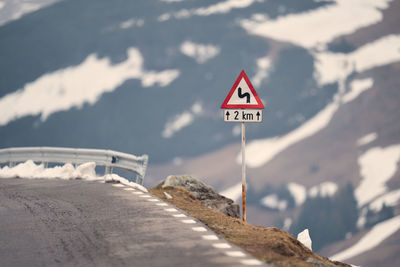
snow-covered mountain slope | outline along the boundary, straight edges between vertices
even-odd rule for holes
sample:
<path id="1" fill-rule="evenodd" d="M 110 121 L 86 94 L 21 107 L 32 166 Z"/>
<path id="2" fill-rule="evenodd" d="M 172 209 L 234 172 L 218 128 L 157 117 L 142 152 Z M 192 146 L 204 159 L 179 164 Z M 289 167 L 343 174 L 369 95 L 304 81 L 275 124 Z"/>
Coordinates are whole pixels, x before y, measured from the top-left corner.
<path id="1" fill-rule="evenodd" d="M 321 205 L 315 205 L 314 220 L 335 220 L 321 208 L 323 203 L 332 211 L 342 206 L 353 208 L 335 216 L 343 220 L 345 212 L 354 213 L 349 223 L 342 220 L 343 229 L 333 227 L 330 239 L 319 238 L 310 226 L 310 232 L 314 248 L 321 249 L 348 237 L 346 245 L 325 255 L 329 257 L 356 244 L 352 237 L 366 233 L 377 224 L 399 215 L 400 179 L 399 165 L 400 39 L 400 0 L 276 0 L 142 1 L 71 0 L 67 1 L 34 1 L 36 8 L 24 8 L 15 1 L 0 1 L 0 59 L 0 147 L 35 145 L 108 148 L 135 154 L 146 153 L 151 155 L 146 185 L 154 185 L 169 174 L 190 173 L 236 199 L 240 195 L 240 126 L 224 122 L 219 107 L 240 71 L 245 69 L 266 107 L 262 124 L 247 125 L 248 201 L 248 217 L 252 223 L 278 226 L 296 233 L 306 219 L 307 208 L 319 201 Z M 2 14 L 11 8 L 11 2 L 17 11 L 6 19 Z M 383 213 L 382 203 L 389 207 L 389 213 Z M 340 202 L 341 193 L 347 202 Z M 379 251 L 379 244 L 372 249 Z"/>
<path id="2" fill-rule="evenodd" d="M 354 194 L 359 207 L 357 224 L 362 228 L 365 223 L 367 209 L 379 213 L 383 204 L 393 207 L 395 215 L 400 213 L 400 171 L 399 126 L 397 122 L 400 115 L 398 109 L 400 97 L 399 93 L 400 83 L 399 78 L 387 79 L 396 75 L 400 69 L 399 63 L 377 69 L 373 73 L 369 73 L 374 80 L 374 85 L 351 102 L 345 103 L 340 106 L 328 125 L 318 133 L 284 149 L 264 165 L 248 168 L 248 183 L 253 188 L 252 192 L 260 196 L 256 203 L 250 203 L 247 211 L 248 219 L 255 223 L 264 225 L 279 224 L 289 230 L 291 224 L 295 222 L 304 202 L 305 198 L 311 198 L 317 195 L 334 195 L 339 188 L 350 182 L 355 186 Z M 175 160 L 175 166 L 152 166 L 148 174 L 155 180 L 164 173 L 190 173 L 218 188 L 226 195 L 238 200 L 241 194 L 241 169 L 235 158 L 240 150 L 240 145 L 233 145 L 206 155 L 190 159 Z M 390 235 L 355 255 L 346 258 L 349 262 L 367 267 L 368 259 L 375 264 L 369 266 L 376 266 L 386 262 L 397 261 L 400 247 L 388 238 L 397 231 L 395 229 Z M 278 197 L 277 193 L 265 189 L 279 186 L 287 186 L 296 203 L 294 210 L 287 207 L 287 199 Z M 350 239 L 338 250 L 325 249 L 320 252 L 327 257 L 355 246 L 357 239 Z M 382 248 L 387 242 L 390 247 L 391 254 L 385 254 L 388 258 L 381 256 L 386 250 Z M 367 226 L 359 238 L 371 231 Z M 399 226 L 395 220 L 394 227 Z"/>
<path id="3" fill-rule="evenodd" d="M 44 8 L 52 4 L 58 0 L 2 0 L 0 3 L 0 26 L 13 20 L 17 20 L 24 16 L 28 14 L 36 11 L 42 8 Z"/>
<path id="4" fill-rule="evenodd" d="M 399 227 L 400 227 L 399 216 L 395 217 L 379 223 L 370 229 L 362 232 L 343 241 L 330 245 L 320 252 L 331 256 L 331 258 L 341 259 L 342 261 L 349 262 L 357 266 L 397 266 L 400 262 L 400 258 L 396 255 L 398 252 L 398 246 L 400 234 Z"/>
<path id="5" fill-rule="evenodd" d="M 199 2 L 195 1 L 168 2 L 162 1 L 77 1 L 71 0 L 52 3 L 0 26 L 0 57 L 4 59 L 0 63 L 0 135 L 8 137 L 1 140 L 1 147 L 28 145 L 60 145 L 65 146 L 104 147 L 132 153 L 148 153 L 154 162 L 165 162 L 174 157 L 199 155 L 222 147 L 235 141 L 238 129 L 233 125 L 221 123 L 219 106 L 237 75 L 244 69 L 254 82 L 261 97 L 274 112 L 264 115 L 265 124 L 247 129 L 249 135 L 260 138 L 282 134 L 297 127 L 303 121 L 313 116 L 328 103 L 337 90 L 337 85 L 319 85 L 314 77 L 315 60 L 309 50 L 302 47 L 277 45 L 249 32 L 243 23 L 246 18 L 256 18 L 261 9 L 264 15 L 272 19 L 316 10 L 334 3 L 308 0 L 296 1 L 240 1 L 232 0 Z M 2 11 L 10 7 L 10 2 L 4 1 Z M 68 138 L 63 134 L 70 130 Z M 70 131 L 72 124 L 75 131 Z"/>
<path id="6" fill-rule="evenodd" d="M 321 52 L 320 44 L 315 48 L 304 39 L 283 39 L 279 41 L 292 42 L 305 47 L 312 47 L 313 55 L 318 63 L 315 74 L 321 85 L 325 82 L 336 82 L 339 89 L 328 104 L 317 113 L 286 134 L 260 139 L 249 140 L 247 146 L 249 198 L 254 197 L 248 204 L 247 213 L 249 220 L 257 224 L 269 225 L 273 224 L 292 231 L 305 207 L 305 201 L 321 196 L 334 196 L 350 182 L 354 188 L 354 196 L 356 203 L 356 229 L 343 234 L 342 241 L 335 242 L 321 250 L 322 255 L 329 256 L 345 251 L 359 251 L 345 259 L 352 263 L 364 266 L 383 266 L 387 263 L 399 262 L 398 252 L 400 247 L 396 241 L 398 222 L 394 220 L 392 230 L 387 236 L 376 236 L 368 233 L 374 232 L 374 228 L 400 214 L 400 127 L 398 122 L 400 117 L 399 40 L 399 20 L 393 17 L 400 11 L 400 1 L 387 1 L 388 7 L 381 12 L 383 16 L 378 22 L 334 37 L 327 46 L 334 50 L 340 47 L 342 51 Z M 150 177 L 156 179 L 164 172 L 190 173 L 218 188 L 221 192 L 235 199 L 239 198 L 241 193 L 240 144 L 234 144 L 202 156 L 188 159 L 174 159 L 175 166 L 158 165 L 149 169 Z M 288 23 L 298 22 L 299 17 L 289 16 L 286 22 L 282 20 L 262 22 L 259 27 L 252 23 L 253 31 L 257 34 L 257 27 L 279 29 Z M 281 32 L 272 30 L 263 32 L 270 38 L 279 38 Z M 384 218 L 382 207 L 383 203 L 394 213 Z M 290 195 L 289 199 L 282 191 L 283 187 Z M 365 235 L 367 241 L 357 244 Z M 285 45 L 274 41 L 274 46 Z M 371 244 L 368 246 L 362 245 L 366 242 Z M 330 213 L 336 212 L 331 208 Z M 265 112 L 269 112 L 268 105 Z M 315 220 L 319 217 L 314 214 Z"/>

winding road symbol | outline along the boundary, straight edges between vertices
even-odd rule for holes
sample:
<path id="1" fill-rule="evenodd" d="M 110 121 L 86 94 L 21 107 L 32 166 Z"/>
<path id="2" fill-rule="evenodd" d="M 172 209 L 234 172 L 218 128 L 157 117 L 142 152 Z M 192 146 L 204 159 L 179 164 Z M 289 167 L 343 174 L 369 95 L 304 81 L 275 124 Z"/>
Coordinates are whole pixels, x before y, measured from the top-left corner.
<path id="1" fill-rule="evenodd" d="M 247 92 L 242 94 L 242 89 L 240 86 L 238 89 L 238 96 L 239 98 L 243 98 L 246 97 L 246 103 L 250 103 L 250 94 Z"/>
<path id="2" fill-rule="evenodd" d="M 222 104 L 220 109 L 258 109 L 260 110 L 265 108 L 261 100 L 257 94 L 254 88 L 244 70 L 242 70 Z"/>

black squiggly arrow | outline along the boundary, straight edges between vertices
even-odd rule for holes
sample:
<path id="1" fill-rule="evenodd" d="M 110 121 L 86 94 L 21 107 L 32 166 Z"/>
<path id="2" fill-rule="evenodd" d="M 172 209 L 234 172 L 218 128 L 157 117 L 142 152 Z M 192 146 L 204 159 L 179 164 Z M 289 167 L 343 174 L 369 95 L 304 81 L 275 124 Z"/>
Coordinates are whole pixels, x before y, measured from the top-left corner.
<path id="1" fill-rule="evenodd" d="M 247 92 L 243 94 L 242 93 L 242 89 L 240 86 L 238 89 L 238 96 L 239 98 L 243 98 L 246 97 L 246 103 L 250 103 L 250 94 Z"/>

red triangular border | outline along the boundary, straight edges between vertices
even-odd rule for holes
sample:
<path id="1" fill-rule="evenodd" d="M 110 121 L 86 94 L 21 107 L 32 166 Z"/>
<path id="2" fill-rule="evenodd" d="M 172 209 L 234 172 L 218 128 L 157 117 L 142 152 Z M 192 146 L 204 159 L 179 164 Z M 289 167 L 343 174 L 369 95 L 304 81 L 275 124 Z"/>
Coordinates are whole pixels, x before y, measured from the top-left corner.
<path id="1" fill-rule="evenodd" d="M 249 79 L 244 70 L 242 70 L 231 89 L 221 106 L 221 109 L 264 109 L 264 106 Z M 258 104 L 228 104 L 228 103 L 234 92 L 236 88 L 242 79 L 243 78 L 244 78 L 251 92 L 255 98 Z"/>

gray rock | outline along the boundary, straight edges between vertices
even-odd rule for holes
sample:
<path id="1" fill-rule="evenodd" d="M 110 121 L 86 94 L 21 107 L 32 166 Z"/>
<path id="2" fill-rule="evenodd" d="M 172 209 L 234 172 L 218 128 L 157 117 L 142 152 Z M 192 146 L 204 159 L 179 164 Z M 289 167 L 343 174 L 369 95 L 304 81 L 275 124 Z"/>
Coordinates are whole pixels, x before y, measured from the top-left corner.
<path id="1" fill-rule="evenodd" d="M 185 187 L 188 191 L 192 192 L 195 197 L 202 202 L 203 205 L 212 209 L 220 211 L 229 216 L 237 218 L 240 218 L 240 208 L 238 204 L 234 203 L 234 201 L 219 194 L 211 187 L 206 185 L 200 181 L 188 175 L 169 175 L 160 185 L 164 188 L 168 186 L 180 186 Z"/>

